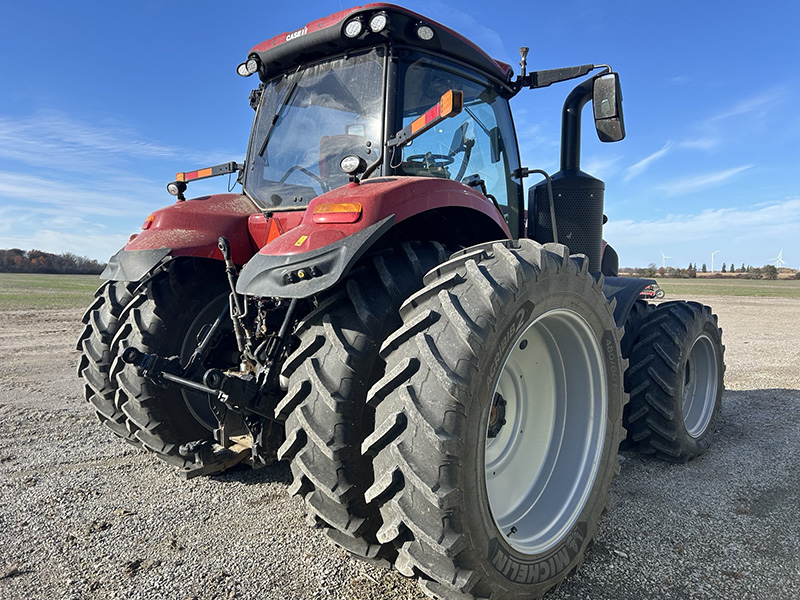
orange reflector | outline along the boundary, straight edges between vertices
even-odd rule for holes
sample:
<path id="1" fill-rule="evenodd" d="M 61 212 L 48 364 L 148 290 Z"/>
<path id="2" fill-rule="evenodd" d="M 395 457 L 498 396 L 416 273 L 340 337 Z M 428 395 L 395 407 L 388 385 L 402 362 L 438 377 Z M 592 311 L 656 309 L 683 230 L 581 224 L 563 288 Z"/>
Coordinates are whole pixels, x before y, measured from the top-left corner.
<path id="1" fill-rule="evenodd" d="M 461 91 L 453 90 L 449 90 L 440 98 L 440 117 L 445 118 L 449 117 L 452 115 L 460 113 L 463 105 L 463 94 Z"/>
<path id="2" fill-rule="evenodd" d="M 323 203 L 318 205 L 314 208 L 313 221 L 316 223 L 352 223 L 357 221 L 360 217 L 362 210 L 362 204 L 354 202 L 352 203 Z"/>
<path id="3" fill-rule="evenodd" d="M 153 222 L 155 217 L 154 214 L 152 214 L 146 218 L 142 225 L 142 229 L 145 230 L 149 229 Z"/>
<path id="4" fill-rule="evenodd" d="M 176 174 L 176 181 L 182 181 L 187 182 L 192 180 L 205 178 L 213 176 L 212 168 L 207 168 L 205 169 L 199 170 L 191 172 L 181 173 Z"/>
<path id="5" fill-rule="evenodd" d="M 284 233 L 284 230 L 280 223 L 277 219 L 273 218 L 269 220 L 270 222 L 267 239 L 267 243 L 269 243 Z"/>

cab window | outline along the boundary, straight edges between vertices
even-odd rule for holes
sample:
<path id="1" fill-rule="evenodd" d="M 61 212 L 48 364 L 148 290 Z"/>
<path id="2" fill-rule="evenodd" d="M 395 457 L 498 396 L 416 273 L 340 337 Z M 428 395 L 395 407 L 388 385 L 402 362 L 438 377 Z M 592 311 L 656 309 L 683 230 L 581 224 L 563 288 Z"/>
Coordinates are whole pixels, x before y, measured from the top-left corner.
<path id="1" fill-rule="evenodd" d="M 399 89 L 403 90 L 402 105 L 402 127 L 406 126 L 437 103 L 443 94 L 451 89 L 463 91 L 464 107 L 461 113 L 440 123 L 394 152 L 391 165 L 397 174 L 446 178 L 485 188 L 486 194 L 494 200 L 514 232 L 519 218 L 519 185 L 511 175 L 518 165 L 515 142 L 507 100 L 501 96 L 499 87 L 472 73 L 441 59 L 420 54 L 415 54 L 401 67 Z"/>

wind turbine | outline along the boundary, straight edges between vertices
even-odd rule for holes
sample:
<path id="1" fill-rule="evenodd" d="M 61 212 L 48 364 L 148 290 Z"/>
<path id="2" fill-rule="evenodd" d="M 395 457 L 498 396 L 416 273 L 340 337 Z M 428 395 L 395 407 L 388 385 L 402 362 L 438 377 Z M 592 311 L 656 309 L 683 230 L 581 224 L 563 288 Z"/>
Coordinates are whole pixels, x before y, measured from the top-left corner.
<path id="1" fill-rule="evenodd" d="M 713 251 L 711 254 L 711 271 L 713 274 L 714 270 L 714 258 L 716 254 L 720 252 L 721 251 Z"/>
<path id="2" fill-rule="evenodd" d="M 662 262 L 661 267 L 664 268 L 666 267 L 666 259 L 671 258 L 673 258 L 671 256 L 667 256 L 662 252 L 664 251 L 659 250 L 662 256 Z"/>
<path id="3" fill-rule="evenodd" d="M 777 256 L 769 259 L 767 260 L 771 261 L 775 261 L 775 264 L 776 268 L 780 268 L 783 266 L 787 265 L 788 263 L 782 259 L 782 249 Z"/>

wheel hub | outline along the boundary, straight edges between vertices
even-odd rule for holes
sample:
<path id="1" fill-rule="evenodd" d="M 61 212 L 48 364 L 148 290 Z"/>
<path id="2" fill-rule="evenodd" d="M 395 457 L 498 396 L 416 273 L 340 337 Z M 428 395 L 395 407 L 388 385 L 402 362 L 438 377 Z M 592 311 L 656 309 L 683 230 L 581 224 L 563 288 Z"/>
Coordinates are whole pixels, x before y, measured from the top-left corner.
<path id="1" fill-rule="evenodd" d="M 551 547 L 566 535 L 582 511 L 592 489 L 603 449 L 606 427 L 607 396 L 605 367 L 600 346 L 591 328 L 582 316 L 570 310 L 559 309 L 545 313 L 525 329 L 508 352 L 493 393 L 493 401 L 486 423 L 485 459 L 485 480 L 491 512 L 497 526 L 513 549 L 528 554 L 541 552 Z"/>
<path id="2" fill-rule="evenodd" d="M 697 438 L 701 436 L 707 428 L 713 414 L 716 398 L 719 373 L 713 342 L 707 335 L 703 334 L 695 342 L 691 349 L 685 366 L 684 379 L 684 391 L 682 405 L 683 418 L 686 429 L 690 436 Z"/>
<path id="3" fill-rule="evenodd" d="M 489 425 L 487 433 L 487 438 L 495 438 L 506 423 L 505 416 L 506 412 L 505 408 L 507 403 L 500 393 L 496 393 L 495 396 L 493 405 L 490 412 L 489 421 Z"/>

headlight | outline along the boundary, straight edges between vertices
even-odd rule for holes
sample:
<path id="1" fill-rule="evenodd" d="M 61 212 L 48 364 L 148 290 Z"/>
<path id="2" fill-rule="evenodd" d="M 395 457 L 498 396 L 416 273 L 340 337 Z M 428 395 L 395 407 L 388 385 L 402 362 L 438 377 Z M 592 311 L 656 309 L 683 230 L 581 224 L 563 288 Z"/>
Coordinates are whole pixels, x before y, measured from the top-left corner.
<path id="1" fill-rule="evenodd" d="M 362 19 L 358 18 L 352 20 L 346 24 L 344 31 L 345 35 L 350 38 L 354 38 L 358 36 L 362 33 L 363 29 L 363 24 Z"/>
<path id="2" fill-rule="evenodd" d="M 388 24 L 388 16 L 385 12 L 381 12 L 372 16 L 369 21 L 369 26 L 370 30 L 374 33 L 378 33 L 384 30 Z"/>
<path id="3" fill-rule="evenodd" d="M 429 26 L 425 24 L 420 24 L 417 28 L 416 33 L 419 39 L 423 41 L 429 41 L 433 39 L 434 35 L 433 29 Z"/>

